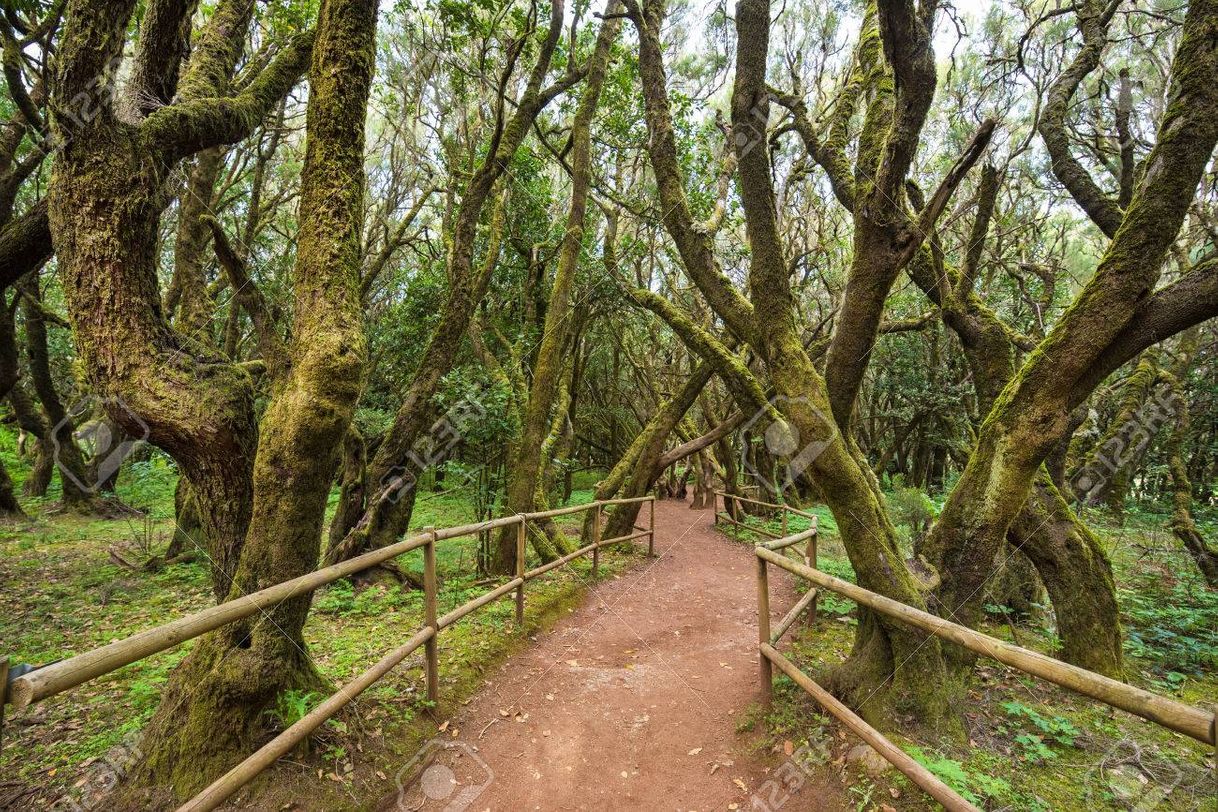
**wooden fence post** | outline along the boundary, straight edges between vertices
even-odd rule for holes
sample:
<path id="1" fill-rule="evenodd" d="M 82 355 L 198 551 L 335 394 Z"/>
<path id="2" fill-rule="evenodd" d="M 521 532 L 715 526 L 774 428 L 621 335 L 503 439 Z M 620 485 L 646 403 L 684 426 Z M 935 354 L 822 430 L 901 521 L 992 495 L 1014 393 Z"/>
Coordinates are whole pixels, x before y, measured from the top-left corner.
<path id="1" fill-rule="evenodd" d="M 770 615 L 767 562 L 758 556 L 757 563 L 758 612 L 759 644 L 770 644 Z M 769 711 L 772 704 L 772 664 L 759 647 L 759 668 L 761 684 L 761 702 L 763 707 Z"/>
<path id="2" fill-rule="evenodd" d="M 653 492 L 649 505 L 650 523 L 649 521 L 650 530 L 648 544 L 648 556 L 654 556 L 655 542 L 655 495 Z"/>
<path id="3" fill-rule="evenodd" d="M 429 701 L 435 703 L 438 699 L 438 657 L 437 588 L 436 563 L 436 534 L 434 526 L 426 526 L 423 531 L 430 536 L 424 548 L 425 623 L 433 629 L 434 633 L 425 644 L 427 696 Z"/>
<path id="4" fill-rule="evenodd" d="M 0 656 L 0 745 L 2 745 L 3 737 L 3 730 L 5 711 L 5 704 L 7 700 L 7 691 L 9 668 L 9 658 L 6 656 Z"/>
<path id="5" fill-rule="evenodd" d="M 717 490 L 712 490 L 712 504 L 713 526 L 717 528 L 719 519 L 718 512 L 718 504 L 719 494 Z"/>
<path id="6" fill-rule="evenodd" d="M 818 569 L 818 553 L 817 542 L 818 536 L 815 531 L 808 539 L 806 553 L 807 565 L 814 569 Z M 806 615 L 807 623 L 810 626 L 815 624 L 817 616 L 817 607 L 818 597 L 814 597 Z M 813 527 L 815 530 L 817 520 L 813 519 Z"/>
<path id="7" fill-rule="evenodd" d="M 516 577 L 523 579 L 525 573 L 526 545 L 527 531 L 526 524 L 527 520 L 522 516 L 517 526 L 516 549 Z M 516 607 L 515 612 L 517 628 L 523 628 L 525 599 L 524 592 L 524 585 L 523 581 L 517 588 L 515 599 Z"/>
<path id="8" fill-rule="evenodd" d="M 784 538 L 788 535 L 789 521 L 789 514 L 785 504 L 782 509 L 781 520 L 781 534 Z"/>
<path id="9" fill-rule="evenodd" d="M 602 506 L 600 502 L 595 503 L 592 532 L 592 542 L 596 545 L 593 549 L 592 554 L 592 575 L 594 579 L 598 577 L 599 563 L 599 546 L 601 539 L 601 534 Z"/>

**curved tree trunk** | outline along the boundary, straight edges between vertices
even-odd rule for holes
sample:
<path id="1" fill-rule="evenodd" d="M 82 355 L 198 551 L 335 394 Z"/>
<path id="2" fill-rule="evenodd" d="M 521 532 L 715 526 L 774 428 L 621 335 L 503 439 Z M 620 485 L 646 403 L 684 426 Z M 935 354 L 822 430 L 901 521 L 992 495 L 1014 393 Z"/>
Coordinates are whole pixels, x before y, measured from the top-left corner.
<path id="1" fill-rule="evenodd" d="M 233 598 L 315 570 L 319 556 L 325 507 L 342 443 L 362 388 L 366 346 L 359 294 L 359 239 L 364 198 L 364 119 L 374 66 L 376 7 L 374 0 L 322 0 L 313 50 L 301 195 L 297 259 L 293 277 L 295 308 L 289 370 L 276 385 L 261 428 L 253 475 L 256 499 L 244 548 L 228 597 Z M 271 611 L 230 625 L 203 638 L 174 674 L 145 736 L 139 777 L 148 782 L 168 781 L 179 795 L 196 790 L 250 749 L 262 731 L 264 712 L 284 690 L 321 687 L 301 634 L 311 597 L 287 600 Z"/>
<path id="2" fill-rule="evenodd" d="M 1058 634 L 1063 647 L 1057 656 L 1066 661 L 1101 674 L 1119 676 L 1123 668 L 1122 630 L 1111 564 L 1099 540 L 1075 515 L 1046 472 L 1042 471 L 1037 478 L 1030 496 L 1011 524 L 1008 537 L 1012 545 L 1030 559 L 1047 590 L 1056 615 Z"/>
<path id="3" fill-rule="evenodd" d="M 366 497 L 367 475 L 367 448 L 363 437 L 355 427 L 351 425 L 343 442 L 342 461 L 339 467 L 339 480 L 340 490 L 337 507 L 330 526 L 329 533 L 328 549 L 340 543 L 350 529 L 355 526 L 363 512 Z"/>
<path id="4" fill-rule="evenodd" d="M 145 437 L 174 457 L 198 498 L 217 595 L 226 593 L 234 575 L 252 504 L 252 460 L 257 437 L 250 375 L 218 353 L 171 330 L 163 319 L 157 276 L 157 234 L 168 171 L 194 151 L 244 138 L 269 108 L 293 86 L 308 60 L 312 32 L 299 35 L 236 96 L 220 99 L 206 82 L 193 81 L 180 102 L 155 108 L 138 125 L 120 121 L 109 101 L 114 94 L 112 64 L 122 54 L 135 2 L 70 1 L 59 48 L 51 121 L 59 148 L 48 192 L 50 225 L 77 349 L 91 384 L 110 417 L 132 436 Z M 221 2 L 199 37 L 187 71 L 209 76 L 218 65 L 222 75 L 235 63 L 251 11 L 247 1 Z M 175 44 L 144 39 L 139 42 L 140 51 L 159 51 L 173 62 Z M 82 98 L 96 100 L 96 115 L 84 120 L 74 114 Z"/>
<path id="5" fill-rule="evenodd" d="M 563 351 L 570 329 L 571 298 L 584 241 L 586 216 L 591 178 L 591 126 L 608 69 L 611 48 L 617 35 L 618 21 L 613 15 L 621 8 L 616 0 L 609 0 L 571 129 L 571 198 L 554 280 L 545 314 L 544 328 L 537 355 L 527 402 L 523 410 L 521 433 L 509 452 L 509 466 L 505 497 L 507 510 L 512 513 L 527 513 L 538 507 L 536 496 L 543 488 L 544 474 L 550 460 L 543 450 L 563 372 Z M 515 528 L 504 527 L 499 535 L 490 567 L 492 573 L 507 574 L 515 571 Z M 554 528 L 546 534 L 560 555 L 570 551 L 571 547 Z M 566 404 L 559 404 L 564 413 Z"/>
<path id="6" fill-rule="evenodd" d="M 526 137 L 536 117 L 547 104 L 581 77 L 570 73 L 549 87 L 542 87 L 562 31 L 563 1 L 551 5 L 551 17 L 523 94 L 495 140 L 495 151 L 484 159 L 469 181 L 456 219 L 448 261 L 449 290 L 444 309 L 393 422 L 368 468 L 370 488 L 363 516 L 342 541 L 327 550 L 326 563 L 342 561 L 397 540 L 407 530 L 416 483 L 429 461 L 430 451 L 420 455 L 416 449 L 430 425 L 442 433 L 441 445 L 450 439 L 449 425 L 433 425 L 432 397 L 452 365 L 476 309 L 485 294 L 494 268 L 493 257 L 479 269 L 474 268 L 475 239 L 481 214 L 496 185 Z"/>
<path id="7" fill-rule="evenodd" d="M 714 374 L 714 367 L 704 362 L 697 365 L 681 390 L 660 405 L 623 458 L 597 490 L 596 499 L 605 499 L 614 497 L 631 498 L 645 495 L 669 465 L 659 463 L 668 439 Z M 628 503 L 612 507 L 603 538 L 614 538 L 632 533 L 642 503 Z"/>
<path id="8" fill-rule="evenodd" d="M 1193 560 L 1208 586 L 1213 589 L 1218 589 L 1218 552 L 1210 548 L 1192 516 L 1192 487 L 1185 455 L 1185 446 L 1188 439 L 1190 423 L 1188 403 L 1178 402 L 1176 410 L 1176 423 L 1166 448 L 1170 473 L 1173 502 L 1173 510 L 1170 526 L 1173 533 Z M 1189 338 L 1191 348 L 1195 353 L 1197 336 L 1194 330 L 1194 335 Z"/>
<path id="9" fill-rule="evenodd" d="M 59 470 L 64 506 L 75 511 L 88 513 L 102 510 L 93 498 L 103 485 L 88 468 L 75 438 L 76 427 L 74 417 L 65 409 L 56 391 L 51 370 L 46 328 L 40 309 L 41 293 L 36 275 L 30 275 L 19 284 L 26 335 L 26 344 L 30 375 L 34 389 L 49 424 L 47 440 L 50 444 L 54 463 Z M 96 450 L 100 454 L 114 453 L 113 446 Z M 117 473 L 116 465 L 112 472 Z"/>
<path id="10" fill-rule="evenodd" d="M 1086 460 L 1069 477 L 1076 499 L 1083 504 L 1104 504 L 1119 518 L 1122 514 L 1131 479 L 1149 447 L 1153 432 L 1148 432 L 1139 417 L 1145 403 L 1151 396 L 1159 377 L 1159 367 L 1151 357 L 1143 357 L 1122 387 L 1118 409 L 1104 435 L 1091 450 Z"/>
<path id="11" fill-rule="evenodd" d="M 246 0 L 221 0 L 199 33 L 180 87 L 146 97 L 154 102 L 139 121 L 120 119 L 112 105 L 115 63 L 124 52 L 134 1 L 69 0 L 57 56 L 51 122 L 58 149 L 48 193 L 50 227 L 80 360 L 108 415 L 132 436 L 145 437 L 174 457 L 197 499 L 217 594 L 236 595 L 292 575 L 264 546 L 280 537 L 261 528 L 251 555 L 242 552 L 252 513 L 256 431 L 252 383 L 247 372 L 211 348 L 172 330 L 164 321 L 157 275 L 158 224 L 166 199 L 164 186 L 175 166 L 191 153 L 243 139 L 298 80 L 312 52 L 313 32 L 298 33 L 235 95 L 225 96 L 221 84 L 238 60 L 253 6 Z M 202 640 L 174 676 L 148 734 L 141 774 L 147 782 L 172 784 L 180 793 L 195 789 L 232 760 L 235 746 L 249 743 L 260 724 L 259 714 L 278 686 L 274 677 L 292 668 L 295 642 L 273 628 L 263 646 L 264 627 L 249 621 Z M 159 38 L 142 29 L 136 57 L 176 65 L 184 58 L 184 40 Z M 205 664 L 218 651 L 239 650 L 250 659 L 245 670 L 234 657 L 225 674 L 212 674 Z M 312 532 L 303 510 L 284 517 L 283 545 Z M 288 464 L 305 451 L 316 452 L 303 470 L 330 463 L 312 438 L 282 460 Z M 315 345 L 342 360 L 354 354 L 351 348 L 315 339 Z M 340 191 L 323 190 L 327 202 L 346 199 L 352 174 L 345 171 Z M 189 18 L 193 3 L 160 10 L 177 17 L 175 30 Z M 301 258 L 307 257 L 308 220 L 315 214 L 303 206 Z M 346 57 L 371 62 L 370 49 L 358 50 L 343 46 Z M 282 622 L 303 614 L 300 602 L 283 608 Z M 362 159 L 362 130 L 352 121 L 343 124 L 361 139 L 355 156 Z M 297 319 L 301 335 L 311 334 L 307 309 Z M 93 100 L 88 119 L 75 115 L 82 99 Z M 272 430 L 266 454 L 281 449 L 281 438 Z M 283 487 L 283 473 L 277 470 L 269 494 Z M 147 74 L 159 81 L 170 74 L 158 69 Z M 283 506 L 268 498 L 263 513 Z M 145 89 L 133 85 L 133 98 L 143 99 Z M 335 313 L 357 324 L 358 318 L 335 309 Z M 343 396 L 353 384 L 336 381 Z M 190 709 L 216 710 L 214 718 Z M 317 408 L 327 410 L 330 398 L 322 398 Z M 307 304 L 310 288 L 297 299 Z M 315 77 L 314 92 L 326 82 Z M 336 238 L 354 238 L 343 229 Z"/>
<path id="12" fill-rule="evenodd" d="M 1218 102 L 1218 56 L 1210 45 L 1218 34 L 1218 4 L 1202 1 L 1190 5 L 1172 69 L 1173 98 L 1159 127 L 1159 139 L 1146 161 L 1149 169 L 1094 276 L 1001 394 L 981 429 L 975 450 L 927 542 L 928 556 L 943 578 L 937 595 L 943 612 L 969 625 L 979 620 L 983 590 L 996 551 L 1029 496 L 1041 465 L 1065 434 L 1071 412 L 1090 390 L 1084 386 L 1109 345 L 1116 341 L 1160 276 L 1163 258 L 1179 230 L 1193 193 L 1218 139 L 1218 121 L 1204 111 Z"/>
<path id="13" fill-rule="evenodd" d="M 1122 661 L 1120 622 L 1110 564 L 1099 542 L 1063 501 L 1050 476 L 1041 475 L 1032 494 L 1020 510 L 991 564 L 984 592 L 986 602 L 1005 605 L 1022 614 L 1030 610 L 1040 590 L 1035 577 L 1045 584 L 1059 619 L 1058 630 L 1063 646 L 1060 656 L 1070 662 L 1108 674 L 1119 674 Z M 909 265 L 909 275 L 941 312 L 943 321 L 959 338 L 972 374 L 980 414 L 987 415 L 1015 372 L 1015 348 L 1011 332 L 972 290 L 1001 183 L 996 170 L 988 166 L 983 169 L 975 215 L 962 268 L 943 268 L 943 278 L 937 273 L 926 249 Z M 919 555 L 927 556 L 925 539 L 915 547 Z M 1035 568 L 1035 575 L 1024 568 L 1027 561 Z"/>

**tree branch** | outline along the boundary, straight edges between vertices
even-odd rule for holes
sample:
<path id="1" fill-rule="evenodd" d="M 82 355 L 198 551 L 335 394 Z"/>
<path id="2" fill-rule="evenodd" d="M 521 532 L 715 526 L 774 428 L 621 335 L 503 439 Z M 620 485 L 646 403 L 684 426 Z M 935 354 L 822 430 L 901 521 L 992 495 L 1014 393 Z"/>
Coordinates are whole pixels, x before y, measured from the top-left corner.
<path id="1" fill-rule="evenodd" d="M 1122 213 L 1116 202 L 1107 196 L 1072 153 L 1065 121 L 1071 100 L 1084 79 L 1098 67 L 1107 42 L 1108 26 L 1121 0 L 1089 0 L 1078 9 L 1078 25 L 1083 37 L 1082 46 L 1072 62 L 1050 86 L 1038 128 L 1049 154 L 1054 175 L 1094 223 L 1110 238 L 1114 237 L 1122 221 Z"/>
<path id="2" fill-rule="evenodd" d="M 149 115 L 140 128 L 141 137 L 149 148 L 160 153 L 167 164 L 172 165 L 184 157 L 209 147 L 233 143 L 246 137 L 258 126 L 268 113 L 293 87 L 308 67 L 315 33 L 311 30 L 295 36 L 292 41 L 241 93 L 229 98 L 205 98 L 183 101 L 159 109 Z"/>

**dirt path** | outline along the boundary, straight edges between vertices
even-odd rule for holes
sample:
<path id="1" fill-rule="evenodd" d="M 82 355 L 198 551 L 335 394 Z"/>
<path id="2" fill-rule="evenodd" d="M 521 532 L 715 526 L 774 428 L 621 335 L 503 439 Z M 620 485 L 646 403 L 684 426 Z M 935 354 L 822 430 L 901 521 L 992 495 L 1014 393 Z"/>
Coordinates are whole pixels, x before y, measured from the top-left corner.
<path id="1" fill-rule="evenodd" d="M 693 511 L 683 502 L 665 501 L 657 503 L 656 560 L 594 586 L 582 605 L 488 677 L 488 687 L 448 725 L 445 745 L 434 747 L 434 761 L 397 797 L 386 799 L 380 809 L 515 810 L 745 810 L 773 808 L 751 801 L 782 757 L 749 755 L 749 735 L 736 733 L 738 722 L 758 697 L 754 561 L 747 546 L 729 540 L 713 530 L 710 511 Z M 850 809 L 840 788 L 808 786 L 781 806 L 785 810 Z M 770 575 L 775 612 L 784 611 L 795 599 L 785 575 Z M 411 782 L 408 768 L 399 780 Z"/>

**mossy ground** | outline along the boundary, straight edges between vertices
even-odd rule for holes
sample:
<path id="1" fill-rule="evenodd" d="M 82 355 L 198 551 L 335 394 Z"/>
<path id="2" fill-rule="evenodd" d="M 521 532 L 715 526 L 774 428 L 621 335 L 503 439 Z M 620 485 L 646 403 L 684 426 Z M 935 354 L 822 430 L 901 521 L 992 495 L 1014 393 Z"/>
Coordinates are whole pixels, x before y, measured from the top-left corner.
<path id="1" fill-rule="evenodd" d="M 111 557 L 111 549 L 129 561 L 139 561 L 146 550 L 163 551 L 172 530 L 174 472 L 156 456 L 120 478 L 118 495 L 126 504 L 145 508 L 151 519 L 92 520 L 56 510 L 57 489 L 44 500 L 23 499 L 30 519 L 0 527 L 0 653 L 16 663 L 42 664 L 81 652 L 212 605 L 209 576 L 204 563 L 177 565 L 155 572 L 132 571 Z M 526 629 L 516 630 L 511 600 L 495 602 L 443 632 L 440 638 L 440 702 L 436 708 L 427 703 L 420 650 L 321 728 L 308 749 L 283 760 L 235 797 L 236 804 L 275 810 L 294 803 L 335 810 L 364 808 L 396 790 L 395 777 L 451 713 L 483 685 L 484 674 L 527 641 L 527 634 L 556 620 L 580 600 L 591 566 L 582 559 L 528 585 Z M 6 717 L 0 751 L 0 808 L 51 808 L 63 797 L 89 797 L 91 784 L 107 781 L 156 707 L 170 671 L 190 651 L 188 643 Z M 422 594 L 383 580 L 365 586 L 343 581 L 317 591 L 304 636 L 322 675 L 334 686 L 344 684 L 420 628 L 423 616 Z M 472 575 L 477 541 L 471 538 L 443 541 L 437 549 L 441 614 L 490 588 Z M 471 522 L 475 516 L 470 501 L 459 491 L 420 494 L 413 523 L 441 527 Z M 267 723 L 268 732 L 294 721 L 324 697 L 288 696 Z M 638 560 L 628 551 L 613 551 L 601 557 L 601 577 L 610 577 Z M 13 453 L 12 438 L 0 433 L 0 452 L 19 486 L 27 472 Z M 417 553 L 397 560 L 405 569 L 420 570 Z M 591 500 L 586 486 L 573 494 L 573 504 Z M 565 527 L 577 534 L 578 514 Z"/>
<path id="2" fill-rule="evenodd" d="M 890 738 L 959 792 L 984 809 L 1092 811 L 1098 809 L 1218 810 L 1213 749 L 1156 725 L 990 661 L 979 662 L 966 713 L 969 741 L 965 748 L 948 748 L 903 737 L 900 724 Z M 1134 512 L 1121 525 L 1101 513 L 1084 517 L 1099 532 L 1114 563 L 1125 634 L 1127 680 L 1136 685 L 1212 711 L 1218 704 L 1218 594 L 1205 588 L 1197 571 L 1167 529 L 1168 514 Z M 802 753 L 809 775 L 834 775 L 847 786 L 859 809 L 938 809 L 928 797 L 895 770 L 871 777 L 847 763 L 845 754 L 860 742 L 788 678 L 777 678 L 773 711 L 765 716 L 754 707 L 744 723 L 766 731 L 760 747 Z M 820 615 L 815 627 L 797 626 L 784 641 L 783 649 L 813 677 L 848 656 L 853 640 L 853 603 L 828 593 L 818 600 Z M 1057 646 L 1049 618 L 1011 628 L 997 611 L 983 630 L 993 636 L 1049 653 Z M 831 517 L 819 506 L 819 568 L 853 581 L 853 575 Z M 780 524 L 773 518 L 749 517 L 748 523 L 776 533 Z M 724 532 L 749 543 L 758 540 L 754 534 L 721 525 Z M 807 526 L 791 518 L 792 534 Z"/>

